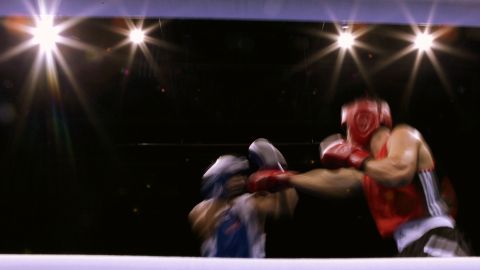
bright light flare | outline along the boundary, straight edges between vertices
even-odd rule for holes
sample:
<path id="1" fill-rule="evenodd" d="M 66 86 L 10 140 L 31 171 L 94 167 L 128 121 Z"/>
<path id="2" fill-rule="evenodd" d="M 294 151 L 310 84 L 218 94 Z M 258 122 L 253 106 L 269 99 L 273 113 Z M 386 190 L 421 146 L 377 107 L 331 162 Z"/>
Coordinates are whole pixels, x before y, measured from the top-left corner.
<path id="1" fill-rule="evenodd" d="M 433 43 L 433 37 L 431 34 L 425 33 L 418 33 L 414 41 L 414 44 L 415 48 L 421 51 L 425 51 L 428 50 L 432 47 Z"/>
<path id="2" fill-rule="evenodd" d="M 130 32 L 129 37 L 131 42 L 136 43 L 134 44 L 139 44 L 144 42 L 145 38 L 145 33 L 143 30 L 139 29 L 132 29 Z"/>
<path id="3" fill-rule="evenodd" d="M 140 50 L 148 64 L 155 74 L 159 74 L 160 70 L 155 57 L 151 53 L 148 45 L 151 44 L 173 50 L 178 50 L 178 49 L 164 41 L 149 36 L 150 33 L 159 27 L 161 27 L 161 22 L 153 24 L 147 27 L 144 27 L 144 20 L 141 19 L 135 22 L 129 19 L 125 19 L 125 25 L 113 26 L 111 30 L 118 33 L 126 37 L 123 40 L 111 48 L 111 52 L 125 46 L 129 46 L 130 50 L 125 68 L 126 71 L 132 70 L 133 61 L 137 51 Z M 128 76 L 128 71 L 124 74 Z"/>
<path id="4" fill-rule="evenodd" d="M 337 42 L 340 48 L 347 49 L 349 49 L 354 45 L 355 39 L 352 33 L 346 32 L 342 32 L 344 33 L 340 33 L 338 37 Z"/>
<path id="5" fill-rule="evenodd" d="M 38 19 L 36 23 L 36 27 L 33 29 L 31 34 L 33 35 L 32 41 L 36 44 L 40 46 L 43 51 L 51 51 L 55 48 L 56 44 L 60 39 L 60 32 L 59 28 L 54 25 L 53 16 L 45 16 Z"/>

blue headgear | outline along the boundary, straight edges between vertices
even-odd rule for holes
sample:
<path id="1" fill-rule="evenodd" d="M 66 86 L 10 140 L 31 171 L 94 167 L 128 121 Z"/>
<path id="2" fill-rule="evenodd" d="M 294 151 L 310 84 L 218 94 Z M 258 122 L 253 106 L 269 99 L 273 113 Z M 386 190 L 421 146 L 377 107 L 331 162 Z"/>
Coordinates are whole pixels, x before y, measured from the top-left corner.
<path id="1" fill-rule="evenodd" d="M 203 176 L 201 191 L 206 198 L 218 198 L 226 196 L 226 192 L 224 186 L 228 179 L 236 174 L 240 174 L 247 173 L 249 169 L 249 164 L 248 160 L 244 157 L 238 157 L 231 155 L 223 155 L 218 158 L 213 165 L 210 166 Z"/>

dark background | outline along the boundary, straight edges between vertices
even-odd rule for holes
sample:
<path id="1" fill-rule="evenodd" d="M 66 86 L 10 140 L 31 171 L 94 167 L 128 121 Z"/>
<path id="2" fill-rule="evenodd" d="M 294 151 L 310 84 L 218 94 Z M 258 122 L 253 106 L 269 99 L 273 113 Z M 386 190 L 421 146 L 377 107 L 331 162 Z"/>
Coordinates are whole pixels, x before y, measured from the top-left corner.
<path id="1" fill-rule="evenodd" d="M 431 147 L 442 175 L 448 175 L 457 193 L 459 209 L 457 222 L 477 254 L 480 250 L 478 211 L 478 142 L 480 87 L 480 30 L 476 28 L 434 27 L 449 30 L 437 41 L 464 54 L 434 51 L 448 83 L 443 83 L 431 62 L 424 54 L 411 93 L 407 87 L 416 51 L 380 69 L 381 63 L 410 44 L 393 37 L 392 32 L 412 33 L 410 26 L 390 25 L 353 25 L 353 29 L 370 29 L 359 39 L 372 49 L 355 49 L 368 79 L 363 76 L 351 55 L 347 53 L 336 83 L 333 78 L 338 51 L 313 61 L 315 54 L 332 43 L 324 34 L 337 32 L 331 23 L 146 19 L 145 26 L 157 26 L 149 35 L 169 46 L 147 45 L 158 68 L 154 68 L 138 49 L 130 68 L 128 64 L 129 47 L 114 48 L 125 37 L 112 30 L 114 26 L 126 28 L 124 18 L 84 19 L 61 35 L 90 44 L 93 49 L 75 49 L 62 45 L 58 46 L 78 83 L 77 89 L 59 68 L 59 91 L 52 90 L 43 71 L 30 89 L 28 76 L 37 51 L 33 48 L 0 63 L 0 137 L 1 141 L 0 194 L 0 253 L 118 254 L 176 256 L 198 256 L 200 243 L 190 230 L 187 215 L 191 208 L 202 199 L 199 194 L 200 180 L 204 171 L 219 155 L 227 153 L 246 154 L 248 145 L 258 137 L 268 138 L 282 151 L 293 170 L 302 171 L 321 166 L 318 161 L 318 142 L 332 133 L 340 132 L 340 108 L 343 103 L 366 94 L 383 98 L 390 103 L 395 123 L 408 123 L 420 130 Z M 267 222 L 267 257 L 381 257 L 396 254 L 393 240 L 380 240 L 361 193 L 346 200 L 323 198 L 301 193 L 294 219 Z M 3 18 L 0 30 L 0 48 L 3 53 L 30 37 L 7 27 L 9 18 Z"/>

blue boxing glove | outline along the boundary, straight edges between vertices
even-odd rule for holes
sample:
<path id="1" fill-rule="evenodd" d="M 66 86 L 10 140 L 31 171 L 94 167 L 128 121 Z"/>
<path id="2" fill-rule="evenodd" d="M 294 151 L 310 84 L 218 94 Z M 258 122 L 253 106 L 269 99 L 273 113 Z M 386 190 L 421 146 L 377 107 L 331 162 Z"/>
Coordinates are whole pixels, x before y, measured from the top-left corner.
<path id="1" fill-rule="evenodd" d="M 257 192 L 262 191 L 275 192 L 283 190 L 290 187 L 289 177 L 295 173 L 284 170 L 287 168 L 287 163 L 281 152 L 272 144 L 267 140 L 263 138 L 259 138 L 252 143 L 249 147 L 249 157 L 251 168 L 258 171 L 250 175 L 247 186 L 247 190 L 250 192 Z"/>
<path id="2" fill-rule="evenodd" d="M 252 143 L 249 147 L 249 158 L 252 168 L 260 170 L 285 170 L 287 167 L 287 163 L 284 157 L 280 151 L 272 144 L 268 140 L 263 138 L 259 138 Z"/>

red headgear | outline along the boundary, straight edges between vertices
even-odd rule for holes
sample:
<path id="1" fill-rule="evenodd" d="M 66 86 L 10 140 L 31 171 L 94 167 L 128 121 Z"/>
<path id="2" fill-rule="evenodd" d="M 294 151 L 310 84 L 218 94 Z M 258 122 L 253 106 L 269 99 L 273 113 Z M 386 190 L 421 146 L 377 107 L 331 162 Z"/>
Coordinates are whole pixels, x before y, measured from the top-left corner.
<path id="1" fill-rule="evenodd" d="M 389 106 L 385 101 L 365 98 L 363 99 L 359 99 L 342 107 L 342 125 L 346 124 L 348 132 L 351 142 L 359 145 L 363 147 L 367 146 L 374 132 L 382 125 L 384 125 L 391 128 L 392 122 Z"/>

